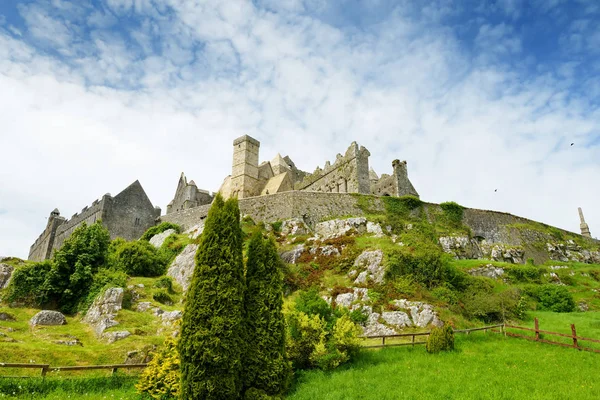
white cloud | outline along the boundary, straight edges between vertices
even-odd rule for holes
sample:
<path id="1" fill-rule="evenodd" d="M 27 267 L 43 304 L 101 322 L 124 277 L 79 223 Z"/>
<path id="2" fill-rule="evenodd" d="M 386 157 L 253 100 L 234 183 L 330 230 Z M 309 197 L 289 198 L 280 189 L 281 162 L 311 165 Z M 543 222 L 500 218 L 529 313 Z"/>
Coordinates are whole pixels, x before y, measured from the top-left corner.
<path id="1" fill-rule="evenodd" d="M 299 167 L 309 171 L 342 153 L 353 139 L 371 150 L 371 163 L 379 173 L 390 173 L 393 158 L 407 159 L 411 179 L 424 200 L 437 202 L 453 200 L 468 206 L 506 211 L 578 231 L 577 206 L 582 206 L 593 233 L 600 228 L 600 212 L 592 201 L 600 195 L 600 188 L 590 184 L 600 172 L 600 147 L 582 147 L 596 135 L 600 115 L 586 100 L 564 90 L 564 83 L 546 75 L 525 79 L 498 61 L 498 55 L 522 52 L 520 40 L 508 25 L 483 25 L 479 30 L 477 60 L 472 59 L 450 29 L 394 12 L 365 31 L 343 31 L 300 12 L 299 3 L 282 3 L 283 14 L 262 10 L 245 1 L 106 1 L 113 12 L 143 19 L 130 32 L 134 42 L 104 28 L 115 22 L 93 13 L 84 19 L 89 22 L 91 41 L 85 42 L 86 52 L 65 65 L 21 41 L 0 33 L 0 120 L 2 145 L 0 203 L 7 213 L 0 215 L 0 254 L 24 255 L 45 224 L 44 218 L 56 206 L 68 217 L 106 192 L 116 193 L 138 178 L 154 203 L 164 208 L 172 196 L 181 170 L 202 187 L 215 191 L 230 170 L 232 139 L 246 133 L 262 141 L 261 160 L 270 159 L 278 152 L 290 155 Z M 561 75 L 574 79 L 572 67 L 565 64 Z M 167 5 L 175 11 L 167 16 L 161 14 Z M 64 37 L 57 46 L 72 40 Z"/>

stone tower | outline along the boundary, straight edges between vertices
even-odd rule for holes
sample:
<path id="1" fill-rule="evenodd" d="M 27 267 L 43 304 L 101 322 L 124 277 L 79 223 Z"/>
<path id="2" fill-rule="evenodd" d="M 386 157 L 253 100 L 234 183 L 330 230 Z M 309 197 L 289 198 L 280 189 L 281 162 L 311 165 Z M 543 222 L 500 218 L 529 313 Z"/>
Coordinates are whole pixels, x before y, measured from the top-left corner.
<path id="1" fill-rule="evenodd" d="M 231 197 L 244 198 L 260 195 L 258 181 L 259 174 L 258 167 L 260 141 L 257 140 L 247 135 L 245 135 L 234 140 L 233 144 L 234 148 L 231 182 Z"/>
<path id="2" fill-rule="evenodd" d="M 393 175 L 397 182 L 397 191 L 396 196 L 401 196 L 410 195 L 418 197 L 420 196 L 413 186 L 408 177 L 407 170 L 407 161 L 401 161 L 396 159 L 392 162 L 393 170 Z"/>
<path id="3" fill-rule="evenodd" d="M 580 219 L 580 225 L 581 235 L 586 237 L 590 237 L 591 239 L 591 235 L 588 224 L 585 222 L 582 210 L 579 206 L 578 210 Z"/>

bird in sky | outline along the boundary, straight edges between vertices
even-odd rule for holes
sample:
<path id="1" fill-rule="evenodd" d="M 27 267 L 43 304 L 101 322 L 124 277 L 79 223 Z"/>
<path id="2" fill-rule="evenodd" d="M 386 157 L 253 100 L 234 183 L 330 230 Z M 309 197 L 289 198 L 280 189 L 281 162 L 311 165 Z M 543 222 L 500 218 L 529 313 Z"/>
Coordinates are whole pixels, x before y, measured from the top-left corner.
<path id="1" fill-rule="evenodd" d="M 495 189 L 495 192 L 497 192 L 497 189 Z"/>
<path id="2" fill-rule="evenodd" d="M 575 143 L 571 143 L 571 146 L 575 145 L 573 144 Z"/>

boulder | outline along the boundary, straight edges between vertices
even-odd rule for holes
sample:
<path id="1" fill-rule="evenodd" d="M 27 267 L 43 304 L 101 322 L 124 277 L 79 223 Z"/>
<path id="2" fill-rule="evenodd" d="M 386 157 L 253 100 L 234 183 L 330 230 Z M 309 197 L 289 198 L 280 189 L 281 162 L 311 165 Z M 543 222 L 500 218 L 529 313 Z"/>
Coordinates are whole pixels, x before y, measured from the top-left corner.
<path id="1" fill-rule="evenodd" d="M 173 234 L 177 232 L 173 229 L 168 229 L 160 233 L 155 235 L 150 239 L 149 243 L 153 245 L 154 247 L 159 248 L 160 248 L 168 236 L 172 235 Z"/>
<path id="2" fill-rule="evenodd" d="M 186 292 L 189 287 L 195 266 L 195 255 L 199 245 L 193 244 L 189 244 L 184 249 L 173 261 L 169 267 L 166 275 L 172 277 Z"/>
<path id="3" fill-rule="evenodd" d="M 401 300 L 396 300 L 392 303 L 398 308 L 410 311 L 410 316 L 415 327 L 425 328 L 430 324 L 438 327 L 443 325 L 443 322 L 439 319 L 432 306 L 426 303 L 409 301 L 405 299 L 399 299 Z"/>
<path id="4" fill-rule="evenodd" d="M 151 308 L 151 302 L 140 302 L 137 304 L 136 311 L 139 312 L 144 312 Z"/>
<path id="5" fill-rule="evenodd" d="M 285 236 L 294 235 L 305 235 L 310 234 L 310 231 L 302 219 L 296 218 L 283 221 L 281 227 L 281 234 Z"/>
<path id="6" fill-rule="evenodd" d="M 339 256 L 340 254 L 339 250 L 334 246 L 330 245 L 324 245 L 326 246 L 321 246 L 313 247 L 309 250 L 310 254 L 316 255 L 333 256 Z"/>
<path id="7" fill-rule="evenodd" d="M 163 312 L 160 316 L 163 321 L 168 323 L 181 319 L 183 314 L 182 311 L 176 310 L 175 311 L 165 312 Z"/>
<path id="8" fill-rule="evenodd" d="M 10 282 L 11 277 L 14 270 L 14 267 L 11 266 L 7 264 L 4 264 L 0 263 L 0 289 L 4 289 L 7 288 Z"/>
<path id="9" fill-rule="evenodd" d="M 50 326 L 63 325 L 67 324 L 65 316 L 61 313 L 57 311 L 44 310 L 37 313 L 30 321 L 30 325 L 35 326 L 41 325 Z"/>
<path id="10" fill-rule="evenodd" d="M 482 257 L 482 251 L 476 239 L 472 239 L 467 236 L 444 236 L 439 238 L 440 243 L 444 252 L 452 255 L 456 259 L 476 259 Z"/>
<path id="11" fill-rule="evenodd" d="M 52 342 L 52 343 L 61 345 L 70 346 L 83 346 L 83 343 L 77 338 L 69 338 L 71 339 L 63 340 L 57 340 Z"/>
<path id="12" fill-rule="evenodd" d="M 331 239 L 352 234 L 359 234 L 367 232 L 367 220 L 363 216 L 358 218 L 337 219 L 321 222 L 315 225 L 315 233 L 320 237 L 324 239 Z"/>
<path id="13" fill-rule="evenodd" d="M 96 297 L 92 305 L 86 314 L 82 321 L 91 325 L 97 336 L 101 336 L 106 329 L 118 325 L 118 322 L 114 320 L 118 311 L 122 309 L 122 304 L 124 292 L 123 288 L 107 288 L 105 292 Z"/>
<path id="14" fill-rule="evenodd" d="M 382 312 L 381 317 L 388 325 L 392 325 L 400 328 L 414 326 L 409 316 L 405 312 L 397 311 L 393 311 L 389 312 Z"/>
<path id="15" fill-rule="evenodd" d="M 132 334 L 128 331 L 110 331 L 112 332 L 107 332 L 103 333 L 102 337 L 110 344 L 111 344 L 119 340 L 125 339 L 131 335 Z"/>
<path id="16" fill-rule="evenodd" d="M 499 278 L 504 275 L 504 269 L 495 266 L 491 264 L 487 264 L 487 265 L 469 270 L 467 271 L 470 275 L 475 276 L 481 276 L 490 278 L 495 279 Z"/>
<path id="17" fill-rule="evenodd" d="M 354 282 L 356 284 L 365 284 L 369 278 L 376 283 L 383 283 L 384 278 L 385 268 L 382 264 L 383 256 L 383 251 L 379 249 L 372 251 L 365 251 L 357 257 L 354 263 L 354 267 L 357 271 L 362 269 L 366 270 L 366 274 L 361 272 Z"/>
<path id="18" fill-rule="evenodd" d="M 15 321 L 16 319 L 12 314 L 4 312 L 0 312 L 0 321 Z"/>
<path id="19" fill-rule="evenodd" d="M 367 232 L 372 234 L 376 237 L 383 237 L 384 233 L 382 229 L 380 224 L 375 223 L 368 221 L 366 226 Z"/>
<path id="20" fill-rule="evenodd" d="M 370 301 L 368 294 L 368 289 L 364 288 L 352 288 L 352 292 L 344 293 L 340 294 L 336 296 L 335 301 L 336 305 L 350 309 L 355 302 L 360 301 L 365 302 Z"/>
<path id="21" fill-rule="evenodd" d="M 293 249 L 289 251 L 284 252 L 280 254 L 280 258 L 281 258 L 283 262 L 290 264 L 296 264 L 297 261 L 302 254 L 305 250 L 305 246 L 303 245 L 298 245 Z"/>
<path id="22" fill-rule="evenodd" d="M 517 264 L 523 264 L 524 252 L 523 248 L 511 247 L 506 246 L 499 244 L 497 244 L 492 247 L 491 254 L 491 258 L 495 261 L 500 261 Z"/>
<path id="23" fill-rule="evenodd" d="M 380 319 L 381 314 L 371 312 L 368 316 L 367 322 L 363 328 L 363 334 L 366 336 L 385 336 L 392 335 L 396 334 L 396 331 L 379 322 L 379 317 Z"/>

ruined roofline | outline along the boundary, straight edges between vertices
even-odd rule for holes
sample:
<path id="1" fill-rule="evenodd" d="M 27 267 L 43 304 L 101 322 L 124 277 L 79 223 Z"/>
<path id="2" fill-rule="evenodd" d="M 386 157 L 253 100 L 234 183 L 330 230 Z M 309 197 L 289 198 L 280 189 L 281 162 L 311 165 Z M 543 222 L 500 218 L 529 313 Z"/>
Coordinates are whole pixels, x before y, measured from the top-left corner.
<path id="1" fill-rule="evenodd" d="M 242 143 L 247 141 L 248 142 L 257 146 L 260 146 L 260 142 L 257 140 L 247 135 L 243 135 L 243 136 L 236 138 L 233 142 L 233 144 L 234 146 Z"/>

